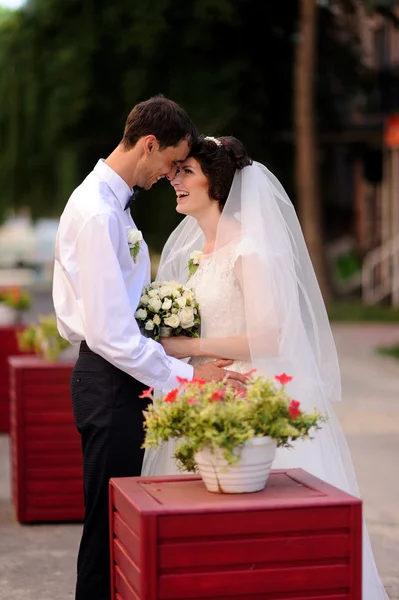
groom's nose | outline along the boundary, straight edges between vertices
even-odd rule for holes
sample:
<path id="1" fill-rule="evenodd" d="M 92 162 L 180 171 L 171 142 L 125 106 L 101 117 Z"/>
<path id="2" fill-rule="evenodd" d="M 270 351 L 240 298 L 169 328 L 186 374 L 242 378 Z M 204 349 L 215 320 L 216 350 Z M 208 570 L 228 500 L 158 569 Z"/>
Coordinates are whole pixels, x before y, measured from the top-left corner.
<path id="1" fill-rule="evenodd" d="M 177 165 L 173 165 L 170 170 L 167 174 L 166 176 L 169 181 L 171 182 L 176 176 L 178 172 L 179 166 Z"/>

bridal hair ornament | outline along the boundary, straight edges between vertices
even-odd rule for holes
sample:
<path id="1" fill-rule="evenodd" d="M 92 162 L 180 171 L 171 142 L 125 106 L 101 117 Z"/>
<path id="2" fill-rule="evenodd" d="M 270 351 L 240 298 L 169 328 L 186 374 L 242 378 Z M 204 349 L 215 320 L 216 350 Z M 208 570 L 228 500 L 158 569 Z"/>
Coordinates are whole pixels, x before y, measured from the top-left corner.
<path id="1" fill-rule="evenodd" d="M 223 145 L 221 141 L 218 139 L 212 136 L 207 136 L 203 138 L 205 139 L 204 140 L 210 141 L 214 142 L 217 146 L 221 146 Z"/>

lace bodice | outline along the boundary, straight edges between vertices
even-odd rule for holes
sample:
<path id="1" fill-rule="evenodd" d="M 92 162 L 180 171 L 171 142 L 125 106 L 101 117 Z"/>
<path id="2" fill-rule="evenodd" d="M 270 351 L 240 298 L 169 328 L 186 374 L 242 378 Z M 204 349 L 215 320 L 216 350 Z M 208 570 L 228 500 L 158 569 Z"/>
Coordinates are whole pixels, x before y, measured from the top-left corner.
<path id="1" fill-rule="evenodd" d="M 245 315 L 244 299 L 236 273 L 235 266 L 237 259 L 242 252 L 242 244 L 230 244 L 218 251 L 217 261 L 213 254 L 202 255 L 198 269 L 186 284 L 194 290 L 200 309 L 202 335 L 206 337 L 219 338 L 229 338 L 245 333 L 246 324 Z M 236 360 L 228 369 L 243 373 L 250 370 L 251 364 Z M 192 364 L 198 364 L 210 359 L 203 358 L 191 360 Z"/>

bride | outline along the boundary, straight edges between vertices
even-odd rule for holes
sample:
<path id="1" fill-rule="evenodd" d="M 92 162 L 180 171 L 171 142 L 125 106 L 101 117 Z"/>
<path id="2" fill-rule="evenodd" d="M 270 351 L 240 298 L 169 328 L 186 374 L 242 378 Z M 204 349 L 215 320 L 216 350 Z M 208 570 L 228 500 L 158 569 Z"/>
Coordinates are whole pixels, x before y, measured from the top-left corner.
<path id="1" fill-rule="evenodd" d="M 294 208 L 280 183 L 266 167 L 250 159 L 243 145 L 233 137 L 201 137 L 171 182 L 176 192 L 178 212 L 187 216 L 170 236 L 163 251 L 157 280 L 189 282 L 199 303 L 201 318 L 201 338 L 174 337 L 160 339 L 167 354 L 197 364 L 210 358 L 229 358 L 235 362 L 228 368 L 243 373 L 255 368 L 257 373 L 272 377 L 283 372 L 293 377 L 286 391 L 301 403 L 303 409 L 311 411 L 315 407 L 330 418 L 313 440 L 297 441 L 293 449 L 278 449 L 273 468 L 302 468 L 323 480 L 354 495 L 359 495 L 355 474 L 347 443 L 331 404 L 341 400 L 341 385 L 337 354 L 326 311 Z M 363 539 L 363 600 L 388 600 L 378 575 L 365 525 Z M 178 473 L 173 456 L 173 444 L 169 443 L 156 450 L 146 450 L 143 466 L 143 475 L 162 475 Z M 188 265 L 190 258 L 192 267 L 190 276 Z"/>

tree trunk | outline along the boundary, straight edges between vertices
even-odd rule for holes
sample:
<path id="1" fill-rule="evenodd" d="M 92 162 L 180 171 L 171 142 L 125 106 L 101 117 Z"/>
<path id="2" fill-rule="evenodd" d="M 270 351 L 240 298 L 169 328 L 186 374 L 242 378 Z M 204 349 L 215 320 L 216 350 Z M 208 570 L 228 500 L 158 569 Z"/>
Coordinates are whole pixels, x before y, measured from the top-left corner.
<path id="1" fill-rule="evenodd" d="M 294 116 L 296 159 L 296 184 L 298 203 L 298 212 L 304 235 L 320 287 L 325 301 L 331 296 L 323 243 L 321 211 L 318 177 L 314 89 L 315 62 L 316 54 L 317 0 L 299 0 L 299 16 L 298 39 L 295 56 L 294 73 Z"/>

